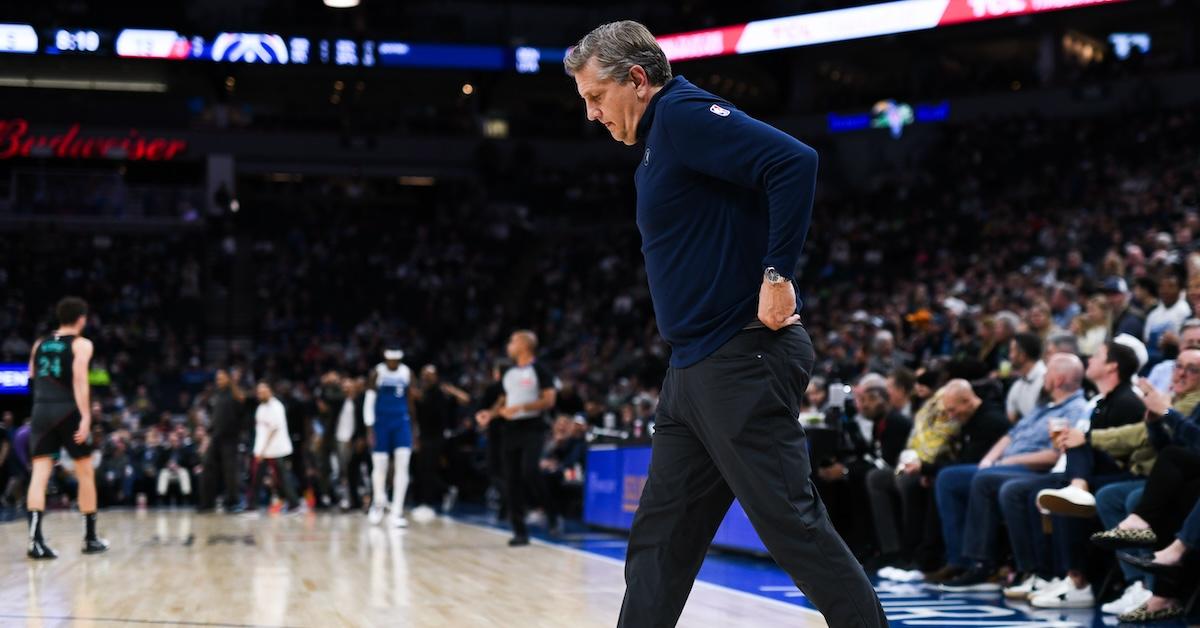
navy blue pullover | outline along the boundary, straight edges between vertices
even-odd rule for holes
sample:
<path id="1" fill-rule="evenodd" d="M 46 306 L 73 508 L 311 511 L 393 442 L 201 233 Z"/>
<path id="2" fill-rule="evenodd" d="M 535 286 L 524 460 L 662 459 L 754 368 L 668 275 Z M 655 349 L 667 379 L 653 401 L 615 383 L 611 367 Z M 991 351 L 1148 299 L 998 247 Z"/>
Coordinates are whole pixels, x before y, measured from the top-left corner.
<path id="1" fill-rule="evenodd" d="M 677 76 L 668 81 L 651 100 L 637 127 L 637 136 L 643 147 L 643 156 L 636 171 L 637 217 L 648 280 L 660 334 L 672 345 L 671 367 L 686 368 L 704 359 L 757 318 L 758 295 L 765 268 L 773 266 L 786 278 L 793 278 L 810 224 L 817 170 L 817 152 L 787 134 L 750 117 L 726 101 Z"/>

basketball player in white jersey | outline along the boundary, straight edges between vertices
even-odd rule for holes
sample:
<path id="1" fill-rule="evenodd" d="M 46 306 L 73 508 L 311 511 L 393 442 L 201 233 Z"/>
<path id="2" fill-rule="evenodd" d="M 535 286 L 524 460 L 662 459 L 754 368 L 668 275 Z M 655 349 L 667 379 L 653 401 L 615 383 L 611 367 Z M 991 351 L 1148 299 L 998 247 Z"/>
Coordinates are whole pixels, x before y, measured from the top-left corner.
<path id="1" fill-rule="evenodd" d="M 386 483 L 389 454 L 393 463 L 393 497 L 391 505 L 391 521 L 393 526 L 400 528 L 407 527 L 407 521 L 403 515 L 405 498 L 409 482 L 409 469 L 413 440 L 410 401 L 407 393 L 412 380 L 410 369 L 402 363 L 403 351 L 397 348 L 388 348 L 384 353 L 384 362 L 379 364 L 370 372 L 364 404 L 364 421 L 371 431 L 374 446 L 372 456 L 372 479 L 373 497 L 368 514 L 369 523 L 376 525 L 383 521 L 386 499 Z"/>

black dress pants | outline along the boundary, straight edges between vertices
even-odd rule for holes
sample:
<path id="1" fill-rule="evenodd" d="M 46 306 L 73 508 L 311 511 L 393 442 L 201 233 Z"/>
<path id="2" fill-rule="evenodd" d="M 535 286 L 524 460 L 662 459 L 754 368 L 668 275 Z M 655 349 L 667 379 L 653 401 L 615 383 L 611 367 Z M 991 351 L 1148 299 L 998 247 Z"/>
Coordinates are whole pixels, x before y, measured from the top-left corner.
<path id="1" fill-rule="evenodd" d="M 241 497 L 239 485 L 238 442 L 234 439 L 213 439 L 204 455 L 203 471 L 199 503 L 202 509 L 214 508 L 219 484 L 218 477 L 223 481 L 225 505 L 230 508 L 236 505 Z"/>
<path id="2" fill-rule="evenodd" d="M 539 465 L 546 438 L 546 425 L 540 417 L 505 421 L 501 441 L 503 470 L 508 512 L 514 536 L 527 537 L 528 533 L 525 519 L 530 502 L 544 505 L 544 493 Z"/>
<path id="3" fill-rule="evenodd" d="M 427 505 L 435 509 L 439 509 L 448 486 L 444 479 L 443 464 L 443 458 L 446 447 L 446 440 L 439 434 L 436 438 L 420 439 L 419 448 L 413 455 L 416 471 L 415 476 L 417 503 Z"/>
<path id="4" fill-rule="evenodd" d="M 1147 521 L 1158 535 L 1161 546 L 1171 543 L 1200 494 L 1200 454 L 1181 446 L 1173 445 L 1160 451 L 1156 463 L 1147 480 L 1141 500 L 1134 512 Z"/>
<path id="5" fill-rule="evenodd" d="M 811 340 L 802 326 L 792 326 L 776 332 L 764 328 L 742 331 L 706 359 L 687 368 L 667 370 L 657 413 L 649 473 L 631 529 L 625 569 L 627 587 L 618 626 L 629 628 L 675 626 L 716 530 L 736 495 L 771 555 L 834 628 L 887 626 L 886 617 L 866 574 L 832 526 L 811 481 L 805 434 L 798 421 L 800 403 L 815 359 Z"/>

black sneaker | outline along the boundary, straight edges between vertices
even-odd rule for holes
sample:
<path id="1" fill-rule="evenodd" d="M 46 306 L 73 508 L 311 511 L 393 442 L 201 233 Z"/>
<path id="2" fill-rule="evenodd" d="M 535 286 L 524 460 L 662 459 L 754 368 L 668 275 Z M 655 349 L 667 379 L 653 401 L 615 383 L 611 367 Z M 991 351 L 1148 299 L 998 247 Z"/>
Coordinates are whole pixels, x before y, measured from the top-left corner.
<path id="1" fill-rule="evenodd" d="M 526 546 L 530 544 L 529 537 L 525 536 L 515 536 L 508 541 L 508 547 L 517 547 Z"/>
<path id="2" fill-rule="evenodd" d="M 27 557 L 31 559 L 38 560 L 55 559 L 58 555 L 46 545 L 44 541 L 36 541 L 30 541 L 27 553 Z"/>
<path id="3" fill-rule="evenodd" d="M 997 592 L 1002 590 L 1002 585 L 994 576 L 993 571 L 979 567 L 972 567 L 960 575 L 945 582 L 940 586 L 941 590 L 948 592 Z"/>
<path id="4" fill-rule="evenodd" d="M 95 538 L 91 539 L 85 539 L 83 543 L 82 550 L 83 554 L 96 554 L 105 552 L 109 547 L 107 541 L 99 538 Z"/>

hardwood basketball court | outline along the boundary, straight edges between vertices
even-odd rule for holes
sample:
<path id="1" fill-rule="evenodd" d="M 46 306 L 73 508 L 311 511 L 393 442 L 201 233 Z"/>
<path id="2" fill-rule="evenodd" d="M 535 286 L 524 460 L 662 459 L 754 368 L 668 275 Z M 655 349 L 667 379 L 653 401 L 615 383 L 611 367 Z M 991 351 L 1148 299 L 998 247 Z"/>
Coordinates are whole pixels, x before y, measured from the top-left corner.
<path id="1" fill-rule="evenodd" d="M 398 626 L 591 628 L 615 626 L 624 586 L 621 561 L 561 546 L 538 543 L 526 548 L 509 549 L 504 532 L 443 518 L 402 531 L 368 526 L 365 517 L 338 515 L 255 516 L 199 515 L 186 511 L 102 512 L 99 530 L 113 545 L 104 555 L 82 556 L 78 548 L 82 525 L 76 513 L 51 513 L 45 521 L 46 536 L 60 558 L 37 563 L 24 558 L 26 528 L 20 521 L 0 526 L 0 543 L 7 566 L 0 571 L 0 625 L 41 627 L 90 626 Z M 825 626 L 824 621 L 812 610 L 698 581 L 679 626 Z"/>

